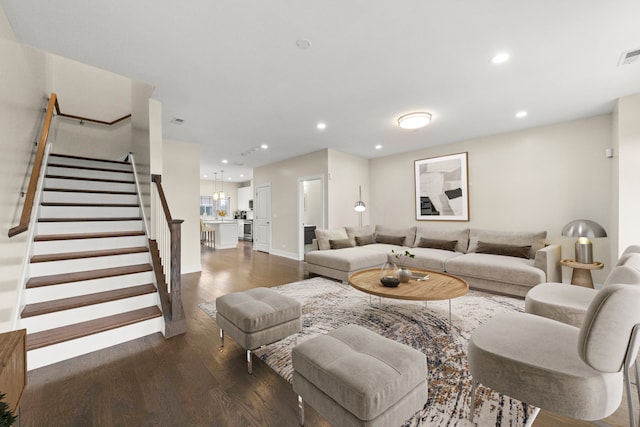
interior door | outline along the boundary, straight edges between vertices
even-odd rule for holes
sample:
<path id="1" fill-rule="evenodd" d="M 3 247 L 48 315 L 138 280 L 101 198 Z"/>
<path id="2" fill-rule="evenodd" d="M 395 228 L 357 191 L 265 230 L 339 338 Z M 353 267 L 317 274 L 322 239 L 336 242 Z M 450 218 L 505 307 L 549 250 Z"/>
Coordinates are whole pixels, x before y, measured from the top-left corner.
<path id="1" fill-rule="evenodd" d="M 266 185 L 256 186 L 256 196 L 254 200 L 254 242 L 256 250 L 270 253 L 271 222 L 271 188 L 270 183 Z"/>

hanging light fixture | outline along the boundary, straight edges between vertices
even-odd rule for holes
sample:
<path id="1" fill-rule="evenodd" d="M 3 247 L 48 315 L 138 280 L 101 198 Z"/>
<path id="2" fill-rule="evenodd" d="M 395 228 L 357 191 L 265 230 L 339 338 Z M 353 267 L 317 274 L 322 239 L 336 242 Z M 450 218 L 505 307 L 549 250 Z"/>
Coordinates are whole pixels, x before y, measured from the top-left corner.
<path id="1" fill-rule="evenodd" d="M 362 200 L 361 191 L 361 186 L 359 186 L 359 198 L 357 202 L 356 202 L 354 206 L 354 210 L 359 213 L 359 226 L 362 227 L 362 212 L 366 211 L 366 206 Z"/>
<path id="2" fill-rule="evenodd" d="M 217 191 L 217 172 L 215 172 L 214 175 L 214 186 L 213 199 L 218 201 L 219 195 Z"/>
<path id="3" fill-rule="evenodd" d="M 224 181 L 223 174 L 223 172 L 225 171 L 221 170 L 221 189 L 219 193 L 219 197 L 220 199 L 224 199 L 225 198 L 225 194 L 223 188 Z"/>
<path id="4" fill-rule="evenodd" d="M 432 116 L 430 113 L 424 112 L 413 112 L 411 113 L 405 114 L 399 117 L 397 120 L 399 127 L 410 130 L 414 129 L 418 129 L 426 126 L 430 123 Z"/>

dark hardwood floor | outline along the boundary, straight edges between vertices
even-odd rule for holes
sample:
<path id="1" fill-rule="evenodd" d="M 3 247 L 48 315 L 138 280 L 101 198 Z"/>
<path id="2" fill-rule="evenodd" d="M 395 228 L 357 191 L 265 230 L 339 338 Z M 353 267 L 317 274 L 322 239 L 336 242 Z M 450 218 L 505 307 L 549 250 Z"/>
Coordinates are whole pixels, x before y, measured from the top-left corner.
<path id="1" fill-rule="evenodd" d="M 28 383 L 21 405 L 21 426 L 297 426 L 297 401 L 291 387 L 260 360 L 254 357 L 253 375 L 247 375 L 244 351 L 228 338 L 222 351 L 219 347 L 218 328 L 214 321 L 196 306 L 201 302 L 212 301 L 219 295 L 260 286 L 275 286 L 303 279 L 303 263 L 251 250 L 247 243 L 242 242 L 238 249 L 214 250 L 206 244 L 202 246 L 202 272 L 183 276 L 182 297 L 188 325 L 188 333 L 167 340 L 157 334 L 29 372 Z M 592 424 L 573 421 L 542 412 L 534 425 L 540 427 L 573 426 L 587 426 Z M 330 426 L 308 405 L 305 411 L 306 426 Z M 607 421 L 616 426 L 629 425 L 624 402 L 618 412 Z"/>

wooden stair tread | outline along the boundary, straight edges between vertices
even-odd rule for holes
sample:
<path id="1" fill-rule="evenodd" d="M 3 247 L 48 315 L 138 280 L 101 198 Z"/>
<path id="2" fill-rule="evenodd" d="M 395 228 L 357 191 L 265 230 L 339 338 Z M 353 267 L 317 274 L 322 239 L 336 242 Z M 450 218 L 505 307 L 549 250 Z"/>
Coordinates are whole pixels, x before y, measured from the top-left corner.
<path id="1" fill-rule="evenodd" d="M 59 274 L 44 276 L 33 277 L 28 280 L 26 284 L 27 289 L 45 286 L 56 285 L 66 283 L 82 281 L 105 278 L 151 271 L 153 267 L 149 264 L 138 264 L 136 265 L 124 266 L 78 272 Z"/>
<path id="2" fill-rule="evenodd" d="M 111 160 L 105 159 L 86 157 L 74 155 L 51 153 L 49 156 L 50 158 L 53 157 L 73 159 L 91 161 L 125 165 L 129 165 L 130 163 L 126 161 Z"/>
<path id="3" fill-rule="evenodd" d="M 63 202 L 41 202 L 41 206 L 58 207 L 110 207 L 108 208 L 115 207 L 139 207 L 139 204 L 135 203 L 131 204 L 121 203 L 79 203 L 75 202 L 71 203 Z"/>
<path id="4" fill-rule="evenodd" d="M 152 283 L 140 285 L 83 295 L 31 304 L 27 304 L 24 308 L 21 314 L 21 318 L 26 318 L 44 314 L 56 312 L 118 300 L 148 294 L 158 291 Z"/>
<path id="5" fill-rule="evenodd" d="M 108 256 L 122 255 L 147 252 L 150 250 L 145 246 L 140 246 L 138 247 L 129 247 L 114 249 L 95 250 L 91 251 L 68 252 L 51 254 L 32 255 L 30 262 L 35 263 L 57 261 L 90 258 Z"/>
<path id="6" fill-rule="evenodd" d="M 34 241 L 51 241 L 66 240 L 87 239 L 102 238 L 123 237 L 144 236 L 146 232 L 142 231 L 123 231 L 121 232 L 88 233 L 55 234 L 49 235 L 39 235 L 34 238 Z"/>
<path id="7" fill-rule="evenodd" d="M 59 192 L 93 194 L 99 194 L 132 195 L 138 195 L 135 191 L 131 192 L 127 191 L 98 190 L 88 189 L 74 189 L 60 188 L 56 188 L 46 187 L 48 188 L 43 188 L 43 192 Z"/>
<path id="8" fill-rule="evenodd" d="M 94 178 L 73 176 L 61 175 L 54 175 L 48 174 L 44 176 L 47 178 L 54 179 L 71 180 L 86 181 L 95 182 L 114 183 L 135 184 L 135 181 L 129 180 L 106 179 L 104 178 Z"/>
<path id="9" fill-rule="evenodd" d="M 88 222 L 111 221 L 139 221 L 143 219 L 140 217 L 91 217 L 89 218 L 40 218 L 36 221 L 41 222 Z"/>
<path id="10" fill-rule="evenodd" d="M 50 167 L 54 167 L 71 169 L 86 170 L 104 172 L 111 172 L 122 173 L 133 174 L 133 172 L 128 170 L 122 170 L 103 167 L 105 168 L 90 166 L 70 165 L 66 164 L 54 163 L 49 162 L 47 166 Z"/>
<path id="11" fill-rule="evenodd" d="M 63 342 L 110 330 L 158 317 L 163 315 L 157 306 L 152 306 L 141 309 L 88 321 L 43 331 L 27 335 L 27 342 L 26 346 L 28 351 Z"/>

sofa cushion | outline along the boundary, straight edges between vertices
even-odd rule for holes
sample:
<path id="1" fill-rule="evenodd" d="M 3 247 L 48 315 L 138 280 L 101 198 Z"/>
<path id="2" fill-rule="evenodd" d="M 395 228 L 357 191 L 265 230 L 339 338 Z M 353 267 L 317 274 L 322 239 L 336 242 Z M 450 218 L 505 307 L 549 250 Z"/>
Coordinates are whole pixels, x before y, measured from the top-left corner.
<path id="1" fill-rule="evenodd" d="M 429 239 L 421 237 L 414 247 L 439 249 L 449 251 L 455 251 L 458 241 L 456 240 L 451 240 Z"/>
<path id="2" fill-rule="evenodd" d="M 389 228 L 384 226 L 376 225 L 375 230 L 376 238 L 378 234 L 396 236 L 405 235 L 405 240 L 403 245 L 411 247 L 414 243 L 416 234 L 416 226 L 402 229 Z"/>
<path id="3" fill-rule="evenodd" d="M 467 251 L 469 253 L 477 252 L 478 241 L 487 243 L 502 244 L 507 244 L 519 246 L 524 246 L 531 245 L 529 259 L 535 258 L 535 253 L 544 247 L 546 235 L 546 231 L 536 232 L 517 232 L 499 231 L 476 229 L 471 229 L 469 233 L 469 247 Z"/>
<path id="4" fill-rule="evenodd" d="M 316 227 L 315 233 L 318 244 L 319 250 L 327 250 L 331 249 L 329 241 L 331 239 L 335 240 L 348 238 L 345 228 L 333 229 L 317 229 Z"/>
<path id="5" fill-rule="evenodd" d="M 623 253 L 618 260 L 616 266 L 624 265 L 631 256 L 637 253 L 640 253 L 640 245 L 632 245 L 628 247 L 627 247 Z"/>
<path id="6" fill-rule="evenodd" d="M 530 254 L 531 246 L 529 245 L 525 246 L 521 246 L 501 244 L 485 243 L 486 242 L 479 241 L 476 248 L 476 253 L 481 253 L 499 255 L 509 256 L 523 258 L 528 259 Z"/>
<path id="7" fill-rule="evenodd" d="M 405 236 L 386 235 L 382 234 L 376 234 L 375 238 L 375 242 L 378 243 L 389 244 L 393 245 L 402 246 L 405 241 Z"/>
<path id="8" fill-rule="evenodd" d="M 352 241 L 348 238 L 346 239 L 340 239 L 334 240 L 336 239 L 331 239 L 329 240 L 330 248 L 333 249 L 340 249 L 344 248 L 353 247 Z"/>
<path id="9" fill-rule="evenodd" d="M 345 227 L 348 236 L 352 241 L 354 246 L 358 245 L 355 239 L 356 236 L 373 236 L 374 232 L 373 228 L 368 225 L 367 226 L 355 227 Z"/>
<path id="10" fill-rule="evenodd" d="M 531 287 L 546 281 L 545 273 L 541 269 L 534 267 L 534 261 L 529 259 L 511 257 L 507 256 L 475 253 L 468 253 L 447 260 L 445 266 L 445 271 L 451 274 L 500 282 Z"/>
<path id="11" fill-rule="evenodd" d="M 381 266 L 387 261 L 387 253 L 378 251 L 368 250 L 364 248 L 352 247 L 350 248 L 339 249 L 328 251 L 311 251 L 305 254 L 305 262 L 341 271 L 348 272 L 374 267 Z"/>
<path id="12" fill-rule="evenodd" d="M 455 230 L 443 230 L 420 226 L 421 227 L 417 227 L 415 241 L 417 246 L 421 238 L 430 239 L 434 239 L 450 241 L 457 240 L 456 250 L 457 252 L 466 253 L 467 251 L 469 240 L 469 229 Z"/>
<path id="13" fill-rule="evenodd" d="M 356 247 L 357 246 L 363 246 L 372 244 L 376 243 L 375 237 L 373 235 L 369 235 L 363 236 L 365 235 L 361 236 L 355 236 Z"/>
<path id="14" fill-rule="evenodd" d="M 439 249 L 415 247 L 408 250 L 416 256 L 413 259 L 405 257 L 404 264 L 406 267 L 438 271 L 445 271 L 446 260 L 463 255 L 462 253 Z"/>

